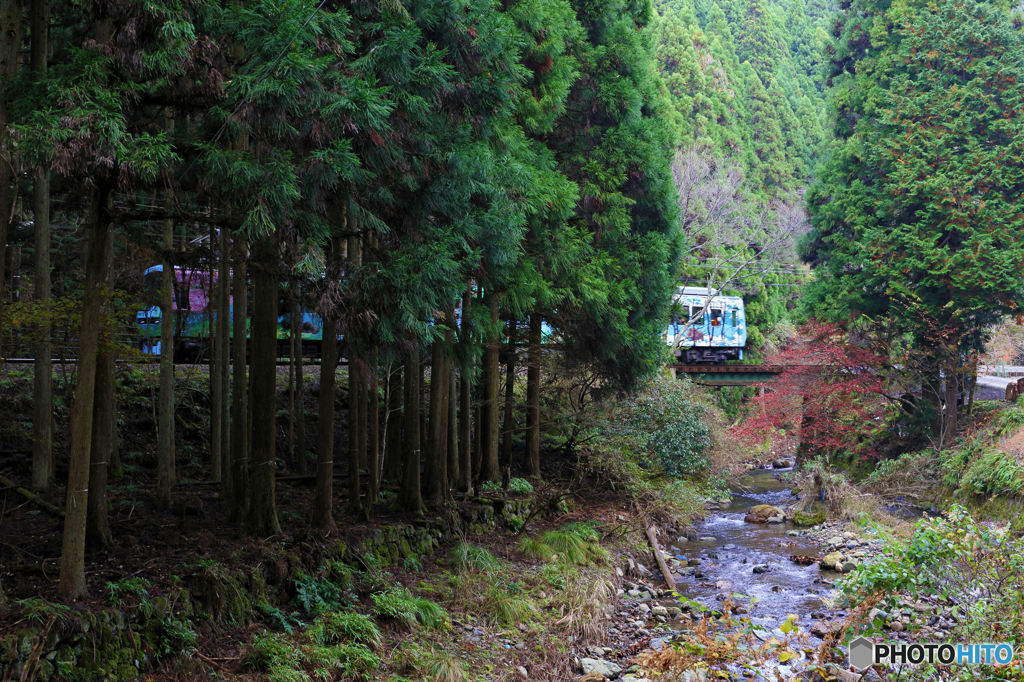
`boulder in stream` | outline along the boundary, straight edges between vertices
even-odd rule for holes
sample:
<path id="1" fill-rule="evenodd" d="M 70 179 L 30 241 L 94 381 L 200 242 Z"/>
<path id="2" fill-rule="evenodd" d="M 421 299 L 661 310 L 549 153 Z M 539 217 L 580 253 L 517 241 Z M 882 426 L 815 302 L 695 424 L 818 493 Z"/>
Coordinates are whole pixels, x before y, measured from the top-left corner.
<path id="1" fill-rule="evenodd" d="M 580 658 L 580 662 L 584 675 L 595 672 L 609 679 L 614 679 L 620 675 L 622 669 L 619 665 L 603 659 Z"/>
<path id="2" fill-rule="evenodd" d="M 750 508 L 743 520 L 749 523 L 760 523 L 781 522 L 785 517 L 784 511 L 778 507 L 772 505 L 760 504 Z M 778 518 L 778 522 L 773 520 Z"/>
<path id="3" fill-rule="evenodd" d="M 834 552 L 825 556 L 820 562 L 823 567 L 834 570 L 837 570 L 837 566 L 841 566 L 843 555 L 839 552 Z"/>

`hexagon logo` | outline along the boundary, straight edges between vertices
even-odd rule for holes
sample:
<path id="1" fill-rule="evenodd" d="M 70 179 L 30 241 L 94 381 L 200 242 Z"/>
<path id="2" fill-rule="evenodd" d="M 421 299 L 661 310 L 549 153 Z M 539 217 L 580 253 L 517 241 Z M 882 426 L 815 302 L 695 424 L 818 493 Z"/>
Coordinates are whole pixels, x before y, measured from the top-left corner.
<path id="1" fill-rule="evenodd" d="M 859 637 L 851 642 L 849 646 L 849 661 L 852 666 L 858 670 L 865 670 L 873 664 L 874 656 L 874 645 L 871 641 L 864 637 Z"/>

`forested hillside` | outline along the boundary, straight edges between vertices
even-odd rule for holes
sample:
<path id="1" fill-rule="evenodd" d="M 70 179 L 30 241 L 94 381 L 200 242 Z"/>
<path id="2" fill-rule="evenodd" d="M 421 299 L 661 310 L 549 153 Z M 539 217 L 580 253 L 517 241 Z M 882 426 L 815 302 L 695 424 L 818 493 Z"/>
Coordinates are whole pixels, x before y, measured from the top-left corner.
<path id="1" fill-rule="evenodd" d="M 786 4 L 755 1 L 718 2 L 658 1 L 650 28 L 653 58 L 662 75 L 664 90 L 674 110 L 673 125 L 682 154 L 676 156 L 674 168 L 683 213 L 684 251 L 681 274 L 685 282 L 711 285 L 745 297 L 754 358 L 760 349 L 778 350 L 794 328 L 788 322 L 806 275 L 797 264 L 794 241 L 806 230 L 803 218 L 803 193 L 814 178 L 832 140 L 827 119 L 820 53 L 829 42 L 828 28 L 838 6 L 830 2 L 808 6 L 801 0 Z"/>
<path id="2" fill-rule="evenodd" d="M 655 3 L 658 16 L 651 25 L 654 57 L 662 73 L 668 93 L 679 115 L 675 123 L 682 146 L 702 145 L 735 157 L 742 165 L 752 190 L 762 195 L 783 196 L 797 192 L 809 184 L 828 145 L 825 97 L 822 81 L 820 52 L 828 41 L 827 28 L 837 6 L 828 3 L 807 7 L 799 0 L 788 3 L 750 1 L 690 3 L 681 0 Z"/>

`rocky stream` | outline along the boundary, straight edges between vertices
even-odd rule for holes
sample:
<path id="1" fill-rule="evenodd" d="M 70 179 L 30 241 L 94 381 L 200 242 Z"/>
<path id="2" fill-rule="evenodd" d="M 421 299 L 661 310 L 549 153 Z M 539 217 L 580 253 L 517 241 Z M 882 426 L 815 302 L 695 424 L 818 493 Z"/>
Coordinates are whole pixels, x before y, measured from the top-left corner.
<path id="1" fill-rule="evenodd" d="M 643 668 L 629 663 L 639 654 L 659 650 L 712 620 L 719 634 L 746 630 L 751 648 L 762 642 L 776 643 L 789 654 L 759 664 L 739 663 L 718 671 L 736 679 L 789 680 L 812 668 L 813 654 L 845 612 L 836 608 L 835 580 L 881 550 L 878 539 L 864 538 L 838 524 L 824 523 L 801 530 L 788 519 L 784 508 L 796 500 L 785 478 L 786 469 L 753 470 L 741 479 L 729 499 L 707 500 L 708 514 L 699 526 L 661 546 L 676 583 L 674 591 L 666 588 L 658 570 L 630 557 L 621 569 L 623 588 L 619 594 L 619 609 L 608 632 L 608 642 L 604 647 L 592 646 L 579 653 L 580 682 L 599 682 L 604 679 L 645 680 Z M 697 669 L 679 675 L 677 679 L 692 682 L 709 678 L 708 672 Z M 830 676 L 851 682 L 862 677 L 832 665 Z M 731 609 L 732 619 L 724 619 L 727 604 Z"/>

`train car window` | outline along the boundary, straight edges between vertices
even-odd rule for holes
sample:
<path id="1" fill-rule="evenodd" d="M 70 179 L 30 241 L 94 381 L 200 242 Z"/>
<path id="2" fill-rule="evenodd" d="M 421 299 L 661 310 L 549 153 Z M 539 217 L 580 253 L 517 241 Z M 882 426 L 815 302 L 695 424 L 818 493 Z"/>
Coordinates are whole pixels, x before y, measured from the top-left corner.
<path id="1" fill-rule="evenodd" d="M 695 320 L 695 322 L 700 323 L 702 308 L 702 306 L 692 306 L 690 309 L 690 319 Z"/>
<path id="2" fill-rule="evenodd" d="M 737 325 L 737 314 L 736 310 L 732 310 L 732 315 L 731 326 L 736 327 Z"/>
<path id="3" fill-rule="evenodd" d="M 720 309 L 711 309 L 711 326 L 721 326 L 722 322 L 723 315 L 723 311 Z"/>

